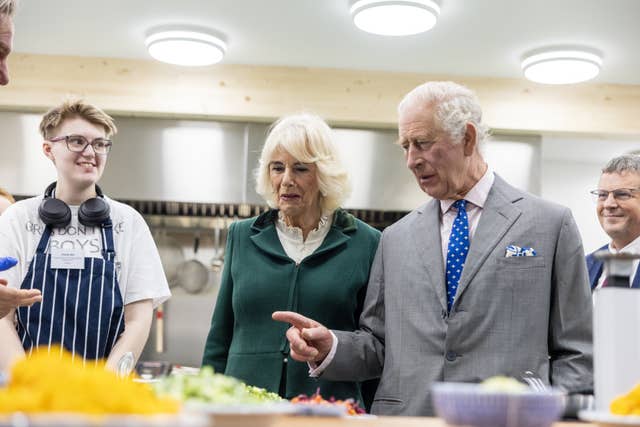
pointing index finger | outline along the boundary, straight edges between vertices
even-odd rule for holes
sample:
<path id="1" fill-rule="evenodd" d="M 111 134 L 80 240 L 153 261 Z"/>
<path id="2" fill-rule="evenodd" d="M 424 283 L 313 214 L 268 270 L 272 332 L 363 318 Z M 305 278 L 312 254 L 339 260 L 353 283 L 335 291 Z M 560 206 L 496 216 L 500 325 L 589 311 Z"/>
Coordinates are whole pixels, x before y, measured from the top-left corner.
<path id="1" fill-rule="evenodd" d="M 291 324 L 293 326 L 299 329 L 315 327 L 318 323 L 298 313 L 289 311 L 277 311 L 272 314 L 272 319 L 278 321 Z"/>

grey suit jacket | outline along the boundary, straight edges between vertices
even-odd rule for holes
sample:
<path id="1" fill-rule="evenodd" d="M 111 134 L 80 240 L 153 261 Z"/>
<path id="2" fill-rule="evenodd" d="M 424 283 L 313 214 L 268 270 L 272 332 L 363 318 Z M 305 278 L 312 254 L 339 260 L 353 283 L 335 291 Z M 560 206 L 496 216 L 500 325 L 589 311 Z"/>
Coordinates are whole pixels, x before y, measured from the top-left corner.
<path id="1" fill-rule="evenodd" d="M 580 235 L 569 209 L 543 200 L 514 188 L 496 175 L 471 244 L 454 303 L 449 315 L 446 310 L 445 283 L 439 226 L 439 201 L 431 200 L 384 231 L 372 269 L 359 331 L 353 332 L 334 331 L 339 340 L 336 355 L 322 376 L 327 379 L 359 381 L 381 375 L 381 381 L 373 403 L 372 413 L 395 415 L 432 415 L 430 385 L 435 381 L 477 382 L 494 375 L 504 375 L 520 378 L 525 371 L 537 372 L 545 381 L 571 392 L 590 392 L 592 388 L 592 302 Z M 536 249 L 536 257 L 505 257 L 506 247 L 511 244 Z"/>

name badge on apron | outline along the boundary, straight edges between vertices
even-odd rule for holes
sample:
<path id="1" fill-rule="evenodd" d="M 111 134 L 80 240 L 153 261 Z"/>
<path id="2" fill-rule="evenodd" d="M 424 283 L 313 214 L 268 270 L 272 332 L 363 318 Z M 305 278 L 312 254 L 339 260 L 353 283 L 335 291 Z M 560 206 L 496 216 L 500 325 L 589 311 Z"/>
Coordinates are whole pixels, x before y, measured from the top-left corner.
<path id="1" fill-rule="evenodd" d="M 84 251 L 80 248 L 75 249 L 73 248 L 50 248 L 51 260 L 51 268 L 56 269 L 84 269 Z"/>

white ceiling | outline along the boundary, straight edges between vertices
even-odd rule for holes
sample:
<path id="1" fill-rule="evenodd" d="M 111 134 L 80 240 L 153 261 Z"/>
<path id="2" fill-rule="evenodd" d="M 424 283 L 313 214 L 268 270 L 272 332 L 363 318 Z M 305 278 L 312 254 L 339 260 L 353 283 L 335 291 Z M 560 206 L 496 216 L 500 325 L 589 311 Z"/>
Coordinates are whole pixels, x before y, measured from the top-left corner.
<path id="1" fill-rule="evenodd" d="M 585 45 L 601 51 L 604 57 L 603 70 L 595 81 L 602 83 L 640 84 L 640 56 L 637 51 L 640 38 L 640 0 L 441 0 L 442 9 L 438 24 L 429 32 L 414 36 L 391 38 L 364 33 L 353 26 L 348 9 L 348 0 L 23 0 L 16 19 L 15 51 L 26 53 L 150 59 L 143 44 L 145 31 L 154 26 L 169 24 L 188 24 L 210 27 L 226 35 L 228 51 L 223 63 L 321 67 L 409 72 L 469 76 L 521 78 L 520 59 L 524 52 L 550 44 Z"/>

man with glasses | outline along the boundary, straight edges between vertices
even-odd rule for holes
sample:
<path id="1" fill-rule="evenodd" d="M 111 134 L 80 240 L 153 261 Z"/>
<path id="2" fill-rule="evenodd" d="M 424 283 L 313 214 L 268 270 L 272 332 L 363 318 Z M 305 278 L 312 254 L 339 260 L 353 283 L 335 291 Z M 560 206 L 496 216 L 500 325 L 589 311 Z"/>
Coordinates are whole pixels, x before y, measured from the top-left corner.
<path id="1" fill-rule="evenodd" d="M 119 360 L 129 351 L 138 359 L 148 336 L 154 307 L 168 298 L 170 294 L 157 249 L 145 221 L 134 209 L 105 196 L 97 184 L 105 169 L 112 145 L 111 136 L 117 132 L 112 118 L 96 107 L 81 101 L 68 101 L 46 113 L 40 124 L 43 154 L 52 161 L 57 173 L 57 181 L 49 185 L 43 195 L 17 202 L 0 217 L 0 254 L 11 256 L 18 261 L 16 267 L 0 273 L 0 277 L 12 289 L 39 290 L 42 294 L 42 301 L 30 307 L 21 307 L 12 311 L 0 321 L 0 370 L 6 370 L 15 359 L 23 357 L 37 347 L 58 344 L 80 358 L 88 360 L 106 358 L 108 368 L 116 369 Z"/>
<path id="2" fill-rule="evenodd" d="M 603 167 L 597 190 L 590 191 L 596 201 L 596 212 L 602 228 L 612 240 L 597 251 L 608 250 L 613 253 L 640 253 L 640 156 L 627 154 L 614 158 Z M 594 257 L 594 253 L 589 254 L 586 259 L 592 291 L 602 286 L 607 286 L 603 262 Z M 633 272 L 630 278 L 630 287 L 640 288 L 640 276 L 637 272 L 639 261 L 635 259 Z"/>

